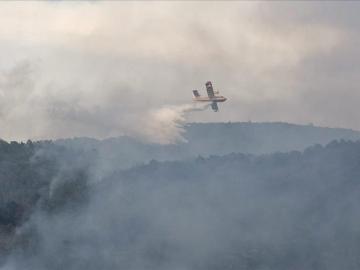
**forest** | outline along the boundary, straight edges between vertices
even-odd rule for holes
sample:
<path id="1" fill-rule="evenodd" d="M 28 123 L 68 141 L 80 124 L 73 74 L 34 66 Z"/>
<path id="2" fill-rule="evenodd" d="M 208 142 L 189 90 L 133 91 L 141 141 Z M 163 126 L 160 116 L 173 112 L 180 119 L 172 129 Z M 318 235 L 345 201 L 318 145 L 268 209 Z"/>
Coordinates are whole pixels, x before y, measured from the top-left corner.
<path id="1" fill-rule="evenodd" d="M 1 269 L 180 269 L 359 269 L 360 235 L 359 193 L 360 165 L 360 141 L 356 140 L 359 135 L 354 131 L 282 124 L 227 123 L 223 124 L 194 124 L 186 128 L 186 142 L 173 145 L 156 145 L 123 138 L 100 140 L 82 138 L 53 141 L 0 142 L 0 255 Z M 208 148 L 217 141 L 239 141 L 236 147 Z M 184 155 L 170 156 L 176 147 Z M 271 148 L 269 136 L 278 135 Z M 134 158 L 124 166 L 120 163 L 128 158 Z M 108 159 L 104 159 L 107 149 L 111 149 Z M 188 145 L 198 145 L 199 151 Z M 226 126 L 223 137 L 220 131 Z M 257 147 L 261 141 L 262 151 Z"/>

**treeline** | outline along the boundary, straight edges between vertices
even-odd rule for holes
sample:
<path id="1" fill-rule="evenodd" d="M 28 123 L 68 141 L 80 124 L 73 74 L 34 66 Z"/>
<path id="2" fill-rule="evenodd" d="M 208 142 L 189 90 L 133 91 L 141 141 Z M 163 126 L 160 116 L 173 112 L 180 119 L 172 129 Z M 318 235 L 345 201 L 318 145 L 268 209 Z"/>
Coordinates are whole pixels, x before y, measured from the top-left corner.
<path id="1" fill-rule="evenodd" d="M 205 157 L 199 156 L 180 161 L 169 161 L 161 162 L 154 160 L 127 170 L 119 170 L 119 166 L 114 166 L 111 173 L 104 173 L 97 152 L 61 146 L 48 142 L 0 143 L 1 196 L 0 217 L 0 246 L 3 257 L 8 254 L 10 269 L 165 269 L 285 269 L 359 269 L 360 235 L 360 142 L 340 140 L 326 145 L 314 145 L 305 150 L 261 155 L 235 153 Z M 22 228 L 21 233 L 15 234 L 15 228 Z M 25 250 L 20 255 L 13 250 Z"/>
<path id="2" fill-rule="evenodd" d="M 360 263 L 358 256 L 360 249 L 360 142 L 334 141 L 325 146 L 317 145 L 308 148 L 303 152 L 296 151 L 257 156 L 236 153 L 223 156 L 199 157 L 186 161 L 164 162 L 152 161 L 147 165 L 134 168 L 114 175 L 107 180 L 113 183 L 112 189 L 121 186 L 122 194 L 120 202 L 125 203 L 130 208 L 145 209 L 139 216 L 145 219 L 144 223 L 161 227 L 149 233 L 160 231 L 168 232 L 170 227 L 171 234 L 150 245 L 148 252 L 157 246 L 167 246 L 166 250 L 159 250 L 157 256 L 146 259 L 152 265 L 165 265 L 174 260 L 184 259 L 187 269 L 359 269 Z M 141 228 L 133 234 L 149 236 L 146 229 Z M 202 259 L 198 261 L 198 254 L 194 244 L 202 250 Z M 162 222 L 152 222 L 151 218 Z M 121 185 L 117 182 L 123 178 Z M 103 190 L 109 190 L 108 186 Z"/>
<path id="3" fill-rule="evenodd" d="M 225 155 L 233 152 L 238 153 L 248 153 L 257 155 L 276 152 L 278 151 L 287 152 L 295 150 L 302 151 L 310 145 L 319 144 L 325 145 L 334 140 L 338 140 L 342 139 L 355 141 L 360 139 L 360 132 L 347 129 L 317 127 L 312 125 L 299 125 L 284 123 L 254 123 L 250 122 L 230 123 L 193 123 L 185 126 L 183 135 L 186 142 L 180 142 L 176 144 L 164 145 L 146 143 L 133 138 L 127 137 L 112 138 L 103 140 L 99 140 L 88 138 L 80 138 L 60 140 L 55 141 L 56 144 L 76 149 L 91 150 L 95 149 L 98 153 L 104 170 L 110 171 L 115 167 L 120 167 L 126 169 L 154 159 L 160 161 L 187 159 L 199 155 L 206 157 L 210 155 Z"/>
<path id="4" fill-rule="evenodd" d="M 15 242 L 13 238 L 16 228 L 19 227 L 29 219 L 35 209 L 40 209 L 50 214 L 54 213 L 71 204 L 76 208 L 80 201 L 85 201 L 86 199 L 89 175 L 89 160 L 94 160 L 89 158 L 89 154 L 79 150 L 75 151 L 61 146 L 58 146 L 49 141 L 35 142 L 29 141 L 24 143 L 0 141 L 0 253 L 0 257 L 5 253 L 14 247 Z"/>

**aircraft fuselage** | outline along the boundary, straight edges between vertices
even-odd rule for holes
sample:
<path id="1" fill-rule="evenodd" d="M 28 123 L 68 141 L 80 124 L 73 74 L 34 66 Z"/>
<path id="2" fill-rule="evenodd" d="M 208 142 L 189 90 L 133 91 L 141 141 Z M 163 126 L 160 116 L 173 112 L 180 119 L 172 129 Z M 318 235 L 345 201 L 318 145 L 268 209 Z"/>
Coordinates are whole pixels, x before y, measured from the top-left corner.
<path id="1" fill-rule="evenodd" d="M 223 96 L 216 96 L 212 97 L 194 97 L 193 99 L 194 101 L 203 102 L 225 102 L 227 99 Z"/>

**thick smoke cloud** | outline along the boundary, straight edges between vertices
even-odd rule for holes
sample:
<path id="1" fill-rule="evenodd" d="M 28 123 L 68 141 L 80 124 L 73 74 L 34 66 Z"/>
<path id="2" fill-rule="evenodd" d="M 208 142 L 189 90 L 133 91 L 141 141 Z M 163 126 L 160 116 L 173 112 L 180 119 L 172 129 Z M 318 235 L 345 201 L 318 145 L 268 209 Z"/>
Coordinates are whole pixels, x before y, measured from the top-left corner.
<path id="1" fill-rule="evenodd" d="M 188 103 L 193 89 L 203 90 L 205 80 L 214 80 L 214 86 L 230 99 L 220 109 L 220 113 L 193 113 L 188 116 L 188 121 L 284 121 L 356 128 L 360 125 L 355 117 L 359 98 L 357 93 L 358 39 L 358 21 L 354 12 L 358 3 L 294 3 L 231 2 L 219 3 L 209 2 L 167 3 L 40 2 L 30 5 L 26 3 L 1 3 L 0 16 L 1 90 L 1 125 L 6 128 L 1 131 L 0 137 L 7 139 L 17 139 L 80 136 L 108 137 L 134 132 L 131 125 L 142 115 L 168 104 L 175 106 Z M 24 120 L 31 124 L 23 125 Z"/>
<path id="2" fill-rule="evenodd" d="M 126 135 L 150 142 L 163 144 L 184 141 L 182 135 L 184 131 L 183 127 L 186 122 L 186 114 L 197 111 L 203 111 L 210 106 L 198 105 L 194 103 L 187 104 L 162 106 L 158 108 L 144 108 L 140 110 L 127 105 L 137 98 L 124 86 L 119 85 L 118 91 L 124 92 L 124 96 L 118 95 L 114 97 L 112 92 L 103 95 L 99 94 L 96 103 L 91 100 L 94 96 L 89 97 L 87 92 L 74 86 L 78 91 L 64 87 L 51 85 L 43 85 L 35 79 L 36 73 L 33 66 L 28 62 L 21 62 L 12 69 L 3 73 L 0 79 L 1 91 L 1 107 L 0 120 L 4 127 L 9 126 L 1 132 L 4 138 L 16 138 L 24 140 L 28 138 L 43 139 L 48 137 L 52 138 L 78 136 L 87 136 L 104 137 Z M 112 103 L 111 99 L 119 99 L 120 103 Z M 32 124 L 30 126 L 21 124 L 25 122 Z M 41 91 L 46 87 L 46 95 Z"/>

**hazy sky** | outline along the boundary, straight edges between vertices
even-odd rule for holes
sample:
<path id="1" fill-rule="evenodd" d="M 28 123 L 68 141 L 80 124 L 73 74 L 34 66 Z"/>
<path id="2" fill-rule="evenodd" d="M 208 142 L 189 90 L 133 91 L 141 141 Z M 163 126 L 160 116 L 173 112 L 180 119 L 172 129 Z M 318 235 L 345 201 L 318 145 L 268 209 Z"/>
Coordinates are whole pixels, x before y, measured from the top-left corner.
<path id="1" fill-rule="evenodd" d="M 191 89 L 200 89 L 204 94 L 204 83 L 209 79 L 229 100 L 221 105 L 219 114 L 209 111 L 193 112 L 186 115 L 187 121 L 280 121 L 360 129 L 360 121 L 357 116 L 360 100 L 359 82 L 360 52 L 360 18 L 358 14 L 360 2 L 204 2 L 139 2 L 0 2 L 0 137 L 7 139 L 31 139 L 82 136 L 108 137 L 123 134 L 141 134 L 143 129 L 147 127 L 157 130 L 157 125 L 151 125 L 158 108 L 166 108 L 191 102 Z"/>

